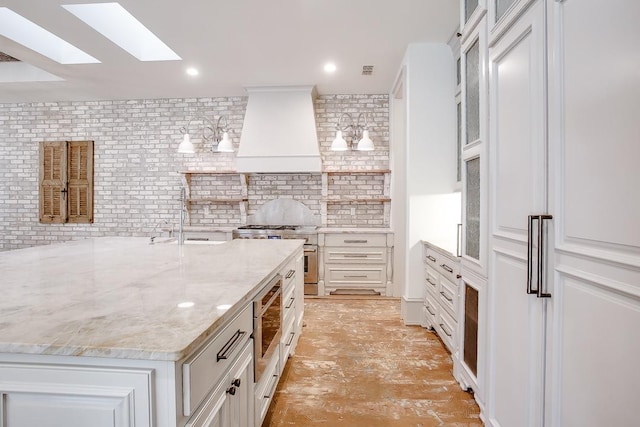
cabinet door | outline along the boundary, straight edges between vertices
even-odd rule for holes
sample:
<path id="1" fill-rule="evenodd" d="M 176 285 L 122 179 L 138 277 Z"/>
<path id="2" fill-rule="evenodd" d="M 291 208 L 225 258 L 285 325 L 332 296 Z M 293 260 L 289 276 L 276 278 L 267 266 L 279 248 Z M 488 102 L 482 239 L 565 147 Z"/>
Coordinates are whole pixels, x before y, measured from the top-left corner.
<path id="1" fill-rule="evenodd" d="M 229 375 L 230 386 L 227 390 L 228 394 L 229 410 L 229 427 L 249 427 L 254 420 L 253 409 L 254 404 L 253 373 L 253 348 L 252 341 L 249 342 L 231 369 Z M 230 389 L 233 388 L 233 393 Z"/>
<path id="2" fill-rule="evenodd" d="M 544 320 L 543 313 L 545 301 L 527 293 L 528 216 L 546 210 L 544 179 L 545 175 L 544 42 L 544 3 L 538 0 L 490 50 L 490 136 L 492 202 L 490 253 L 492 275 L 489 288 L 489 365 L 488 416 L 493 426 L 539 426 L 542 420 L 542 395 Z"/>
<path id="3" fill-rule="evenodd" d="M 549 1 L 550 85 L 550 145 L 553 163 L 550 184 L 556 233 L 555 273 L 548 347 L 551 357 L 548 363 L 547 426 L 638 426 L 638 397 L 636 388 L 640 381 L 640 371 L 636 368 L 640 346 L 640 183 L 638 168 L 640 124 L 638 103 L 640 99 L 640 58 L 638 45 L 640 34 L 637 18 L 640 14 L 640 3 L 636 0 L 609 0 L 605 5 L 597 0 L 566 0 L 561 2 Z"/>

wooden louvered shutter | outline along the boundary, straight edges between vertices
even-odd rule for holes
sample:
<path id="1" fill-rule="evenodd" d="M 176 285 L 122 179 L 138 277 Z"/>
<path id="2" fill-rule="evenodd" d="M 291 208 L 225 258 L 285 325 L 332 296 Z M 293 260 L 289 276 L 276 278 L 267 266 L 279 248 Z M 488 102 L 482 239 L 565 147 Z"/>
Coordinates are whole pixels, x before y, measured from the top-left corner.
<path id="1" fill-rule="evenodd" d="M 59 142 L 42 142 L 40 145 L 40 170 L 39 174 L 40 190 L 40 223 L 64 223 L 67 219 L 67 209 L 66 194 L 67 178 L 66 174 L 67 154 L 67 143 L 63 141 Z"/>
<path id="2" fill-rule="evenodd" d="M 67 169 L 68 181 L 68 222 L 73 223 L 93 223 L 93 141 L 72 141 L 68 143 L 68 165 Z"/>

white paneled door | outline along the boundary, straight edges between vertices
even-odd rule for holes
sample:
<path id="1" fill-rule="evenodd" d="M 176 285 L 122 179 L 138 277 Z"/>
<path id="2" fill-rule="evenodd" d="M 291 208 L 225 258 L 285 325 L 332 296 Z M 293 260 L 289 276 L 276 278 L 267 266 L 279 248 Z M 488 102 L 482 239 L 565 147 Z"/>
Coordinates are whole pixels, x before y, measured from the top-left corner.
<path id="1" fill-rule="evenodd" d="M 640 351 L 640 175 L 637 163 L 640 158 L 640 27 L 634 22 L 640 14 L 640 3 L 636 0 L 612 0 L 604 4 L 599 0 L 538 0 L 489 48 L 490 124 L 490 232 L 487 425 L 507 427 L 540 426 L 567 427 L 638 426 L 636 386 L 640 383 L 636 360 Z"/>
<path id="2" fill-rule="evenodd" d="M 555 230 L 554 289 L 549 312 L 546 406 L 546 426 L 626 426 L 639 425 L 637 388 L 640 378 L 637 362 L 640 351 L 640 167 L 640 27 L 636 21 L 640 13 L 640 2 L 636 0 L 556 0 L 548 2 L 549 21 L 549 93 L 550 201 Z"/>
<path id="3" fill-rule="evenodd" d="M 547 213 L 545 182 L 546 172 L 546 155 L 544 73 L 545 48 L 544 3 L 538 0 L 489 51 L 490 122 L 491 184 L 491 254 L 489 293 L 490 303 L 489 363 L 488 418 L 493 425 L 507 427 L 539 426 L 542 419 L 542 404 L 544 345 L 544 330 L 546 299 L 527 293 L 529 241 L 528 230 L 528 215 Z"/>

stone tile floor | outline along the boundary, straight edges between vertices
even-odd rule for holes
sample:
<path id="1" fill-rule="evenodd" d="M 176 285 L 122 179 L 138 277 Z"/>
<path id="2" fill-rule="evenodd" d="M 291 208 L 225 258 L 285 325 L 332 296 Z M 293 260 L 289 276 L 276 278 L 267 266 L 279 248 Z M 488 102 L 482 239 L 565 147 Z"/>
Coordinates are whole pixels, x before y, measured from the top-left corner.
<path id="1" fill-rule="evenodd" d="M 451 358 L 436 334 L 420 327 L 403 325 L 400 315 L 400 300 L 380 297 L 330 297 L 305 299 L 305 324 L 295 355 L 289 360 L 262 427 L 291 426 L 408 427 L 453 426 L 482 426 L 479 416 L 479 409 L 471 394 L 463 391 L 453 377 Z"/>

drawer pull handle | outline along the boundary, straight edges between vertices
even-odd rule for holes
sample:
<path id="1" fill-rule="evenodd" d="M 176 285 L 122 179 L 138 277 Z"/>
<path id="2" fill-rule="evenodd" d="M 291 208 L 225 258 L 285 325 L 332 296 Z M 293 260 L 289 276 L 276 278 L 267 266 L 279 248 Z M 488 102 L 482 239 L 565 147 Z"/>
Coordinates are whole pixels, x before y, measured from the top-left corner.
<path id="1" fill-rule="evenodd" d="M 364 244 L 368 243 L 368 240 L 364 239 L 346 239 L 345 238 L 344 243 L 355 244 Z"/>
<path id="2" fill-rule="evenodd" d="M 459 274 L 457 274 L 456 277 L 458 279 L 460 279 L 462 276 Z"/>
<path id="3" fill-rule="evenodd" d="M 453 273 L 453 269 L 445 264 L 444 263 L 440 265 L 443 269 L 450 273 Z"/>
<path id="4" fill-rule="evenodd" d="M 231 387 L 226 390 L 226 394 L 227 393 L 233 396 L 234 395 L 236 394 L 236 388 L 232 386 L 233 387 Z"/>
<path id="5" fill-rule="evenodd" d="M 290 269 L 285 277 L 286 278 L 288 279 L 295 275 L 295 270 L 291 269 L 291 271 Z"/>
<path id="6" fill-rule="evenodd" d="M 273 393 L 275 390 L 277 385 L 278 375 L 274 374 L 271 380 L 273 383 L 269 388 L 269 394 L 265 395 L 264 394 L 264 398 L 268 399 L 272 397 Z"/>
<path id="7" fill-rule="evenodd" d="M 367 278 L 367 275 L 346 275 L 343 277 L 348 278 Z"/>
<path id="8" fill-rule="evenodd" d="M 445 292 L 441 291 L 440 293 L 448 302 L 452 302 L 454 300 L 448 296 Z"/>
<path id="9" fill-rule="evenodd" d="M 427 255 L 427 259 L 428 259 L 433 262 L 436 262 L 436 260 L 433 256 L 429 255 Z"/>
<path id="10" fill-rule="evenodd" d="M 435 287 L 437 286 L 437 284 L 431 281 L 430 278 L 427 278 L 426 281 L 431 285 Z"/>
<path id="11" fill-rule="evenodd" d="M 236 387 L 240 387 L 241 383 L 241 379 L 239 378 L 237 378 L 232 381 L 232 385 Z"/>
<path id="12" fill-rule="evenodd" d="M 240 339 L 246 335 L 245 331 L 238 330 L 233 336 L 222 348 L 217 354 L 217 358 L 216 362 L 219 362 L 221 360 L 227 359 L 230 355 L 240 343 L 242 340 Z"/>
<path id="13" fill-rule="evenodd" d="M 435 316 L 436 313 L 431 311 L 430 309 L 430 305 L 429 307 L 427 304 L 426 309 L 429 313 L 430 315 Z"/>
<path id="14" fill-rule="evenodd" d="M 295 300 L 295 297 L 292 297 L 290 300 L 288 305 L 284 307 L 286 308 L 284 309 L 290 309 L 293 304 Z"/>
<path id="15" fill-rule="evenodd" d="M 286 344 L 287 347 L 290 346 L 295 336 L 295 332 L 291 332 L 290 335 L 290 337 L 287 343 Z"/>
<path id="16" fill-rule="evenodd" d="M 368 255 L 366 254 L 344 254 L 344 257 L 355 258 L 367 258 Z"/>
<path id="17" fill-rule="evenodd" d="M 442 323 L 439 324 L 444 333 L 449 337 L 452 337 L 452 334 L 446 329 L 444 324 Z"/>

